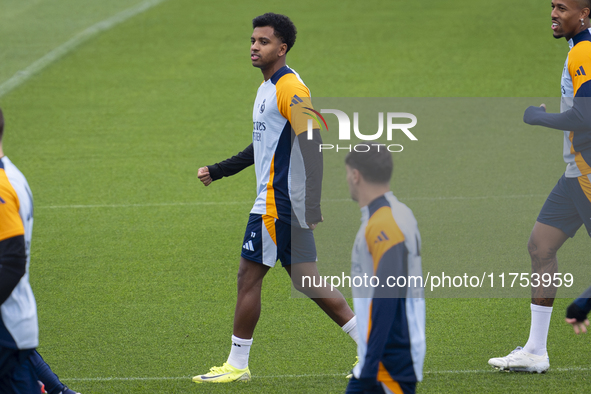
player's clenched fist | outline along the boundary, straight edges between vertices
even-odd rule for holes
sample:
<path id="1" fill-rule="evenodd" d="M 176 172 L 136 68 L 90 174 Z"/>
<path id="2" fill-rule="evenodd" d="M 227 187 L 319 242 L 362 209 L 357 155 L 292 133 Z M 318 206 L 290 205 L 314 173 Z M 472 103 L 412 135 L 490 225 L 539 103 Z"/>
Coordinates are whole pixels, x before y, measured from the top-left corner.
<path id="1" fill-rule="evenodd" d="M 200 167 L 198 171 L 198 177 L 205 186 L 207 186 L 212 183 L 212 179 L 210 175 L 208 167 Z"/>

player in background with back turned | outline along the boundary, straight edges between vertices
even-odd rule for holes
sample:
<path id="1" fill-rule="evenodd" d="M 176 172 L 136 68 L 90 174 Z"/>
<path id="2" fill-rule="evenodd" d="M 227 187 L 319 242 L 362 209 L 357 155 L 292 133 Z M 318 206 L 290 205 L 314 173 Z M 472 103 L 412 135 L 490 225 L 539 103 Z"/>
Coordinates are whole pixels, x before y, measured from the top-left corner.
<path id="1" fill-rule="evenodd" d="M 416 220 L 411 210 L 397 199 L 390 190 L 390 181 L 393 168 L 392 156 L 385 146 L 372 146 L 368 152 L 350 152 L 346 158 L 347 181 L 352 199 L 357 202 L 361 210 L 362 223 L 356 237 L 352 255 L 351 277 L 377 277 L 379 281 L 376 287 L 368 284 L 353 288 L 354 309 L 358 320 L 357 328 L 359 336 L 358 354 L 359 362 L 353 369 L 353 375 L 347 388 L 346 394 L 381 393 L 415 393 L 416 383 L 421 380 L 426 349 L 425 334 L 425 302 L 422 281 L 412 283 L 410 277 L 421 278 L 422 272 L 420 251 L 421 239 Z M 400 286 L 384 286 L 393 277 Z"/>

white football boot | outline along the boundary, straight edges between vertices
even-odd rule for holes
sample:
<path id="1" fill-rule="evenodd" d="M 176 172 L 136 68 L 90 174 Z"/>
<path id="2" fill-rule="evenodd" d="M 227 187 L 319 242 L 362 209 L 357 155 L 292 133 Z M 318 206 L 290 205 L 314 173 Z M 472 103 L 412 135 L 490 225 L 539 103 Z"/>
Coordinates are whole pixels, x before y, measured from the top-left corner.
<path id="1" fill-rule="evenodd" d="M 550 368 L 548 354 L 541 356 L 536 355 L 525 352 L 522 347 L 518 347 L 505 357 L 493 358 L 489 359 L 488 364 L 502 371 L 531 372 L 544 373 Z"/>

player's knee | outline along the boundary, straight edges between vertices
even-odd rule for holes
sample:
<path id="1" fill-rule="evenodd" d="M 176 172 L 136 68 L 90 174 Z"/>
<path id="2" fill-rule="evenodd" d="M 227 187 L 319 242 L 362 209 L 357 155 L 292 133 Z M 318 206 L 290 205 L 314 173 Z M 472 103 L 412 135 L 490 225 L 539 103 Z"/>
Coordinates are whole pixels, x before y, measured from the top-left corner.
<path id="1" fill-rule="evenodd" d="M 533 258 L 537 255 L 537 251 L 538 249 L 536 244 L 531 238 L 528 240 L 527 247 L 528 251 L 531 257 Z"/>
<path id="2" fill-rule="evenodd" d="M 251 269 L 248 268 L 241 265 L 238 271 L 237 278 L 237 283 L 238 289 L 251 288 L 256 284 L 258 280 L 257 275 L 254 274 Z"/>
<path id="3" fill-rule="evenodd" d="M 239 288 L 244 281 L 245 281 L 246 274 L 245 270 L 246 271 L 242 266 L 240 266 L 237 273 L 237 283 Z"/>
<path id="4" fill-rule="evenodd" d="M 534 239 L 530 238 L 527 245 L 528 251 L 532 260 L 543 264 L 553 262 L 556 258 L 556 256 L 558 249 L 556 249 L 535 241 Z"/>

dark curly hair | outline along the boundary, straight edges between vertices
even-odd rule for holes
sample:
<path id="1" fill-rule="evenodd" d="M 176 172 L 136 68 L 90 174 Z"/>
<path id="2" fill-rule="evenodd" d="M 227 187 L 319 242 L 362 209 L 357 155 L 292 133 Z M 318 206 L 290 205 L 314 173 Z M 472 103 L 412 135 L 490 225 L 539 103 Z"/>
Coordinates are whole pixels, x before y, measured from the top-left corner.
<path id="1" fill-rule="evenodd" d="M 290 18 L 284 15 L 272 13 L 266 13 L 253 19 L 252 23 L 254 27 L 252 28 L 269 26 L 274 29 L 274 35 L 287 45 L 286 54 L 293 46 L 296 40 L 297 30 Z"/>

